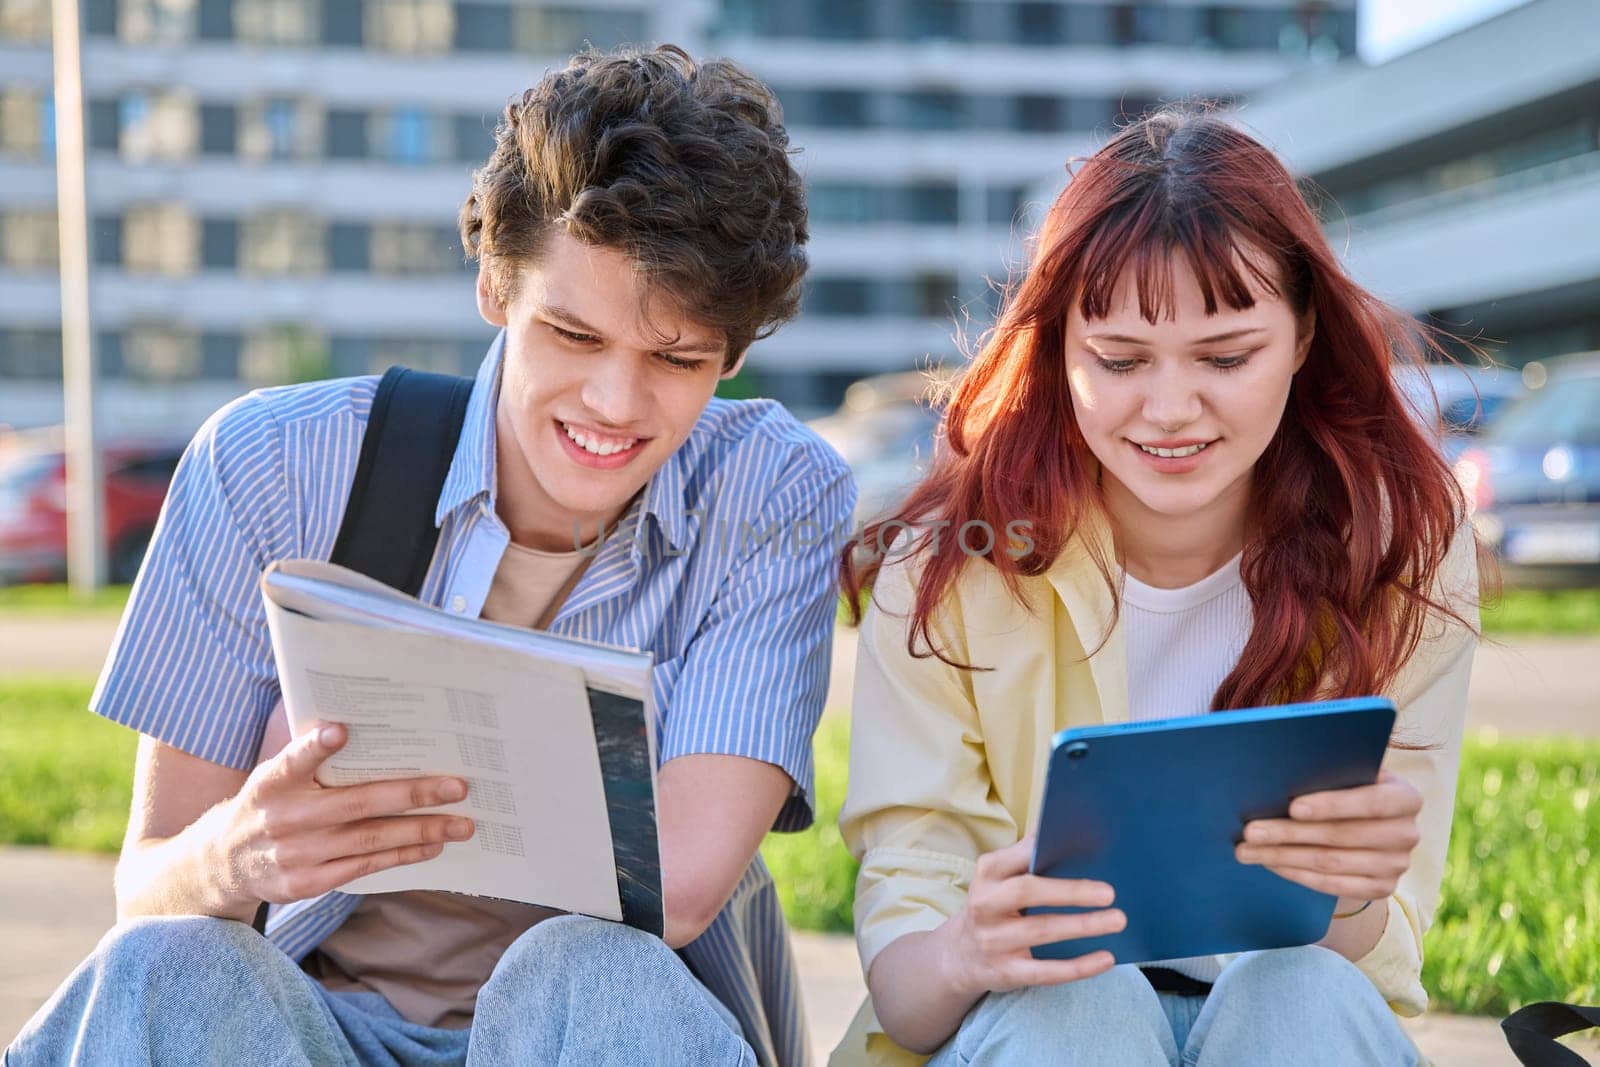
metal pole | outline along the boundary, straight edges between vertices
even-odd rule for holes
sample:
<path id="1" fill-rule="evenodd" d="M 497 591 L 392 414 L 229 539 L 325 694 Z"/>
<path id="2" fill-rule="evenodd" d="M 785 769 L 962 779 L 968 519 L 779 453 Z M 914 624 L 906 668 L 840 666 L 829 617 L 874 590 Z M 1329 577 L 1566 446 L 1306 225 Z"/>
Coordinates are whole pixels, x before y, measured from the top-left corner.
<path id="1" fill-rule="evenodd" d="M 66 452 L 69 581 L 75 593 L 86 598 L 105 583 L 105 556 L 103 513 L 103 478 L 95 431 L 95 365 L 92 345 L 89 238 L 86 183 L 84 113 L 78 0 L 53 0 L 54 104 L 62 314 L 63 375 Z"/>

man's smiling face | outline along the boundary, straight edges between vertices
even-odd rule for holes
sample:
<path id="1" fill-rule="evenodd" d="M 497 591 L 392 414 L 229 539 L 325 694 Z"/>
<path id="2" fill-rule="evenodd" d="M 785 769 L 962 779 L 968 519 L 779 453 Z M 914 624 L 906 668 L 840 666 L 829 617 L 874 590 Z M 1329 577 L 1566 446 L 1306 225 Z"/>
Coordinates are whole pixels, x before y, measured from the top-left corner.
<path id="1" fill-rule="evenodd" d="M 487 269 L 479 274 L 479 307 L 487 322 L 506 328 L 505 350 L 496 419 L 498 511 L 519 544 L 554 551 L 572 550 L 621 515 L 636 494 L 683 443 L 722 379 L 738 369 L 727 365 L 725 340 L 718 334 L 686 319 L 669 301 L 647 289 L 630 259 L 618 250 L 587 245 L 557 229 L 549 236 L 537 261 L 522 268 L 510 300 L 503 305 L 492 290 Z"/>

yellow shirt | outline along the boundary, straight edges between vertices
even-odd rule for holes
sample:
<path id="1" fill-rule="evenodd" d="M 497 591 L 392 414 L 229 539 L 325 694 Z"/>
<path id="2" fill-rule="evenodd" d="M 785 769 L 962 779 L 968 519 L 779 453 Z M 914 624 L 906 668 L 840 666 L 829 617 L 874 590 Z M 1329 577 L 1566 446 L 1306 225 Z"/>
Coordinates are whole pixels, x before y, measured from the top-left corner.
<path id="1" fill-rule="evenodd" d="M 1065 727 L 1126 721 L 1128 716 L 1126 662 L 1110 591 L 1080 537 L 1072 540 L 1047 575 L 1023 579 L 1021 605 L 987 563 L 966 566 L 929 627 L 937 644 L 953 659 L 993 670 L 965 671 L 907 653 L 906 638 L 916 563 L 885 565 L 861 630 L 853 700 L 849 787 L 839 822 L 846 843 L 861 863 L 854 905 L 855 933 L 864 974 L 884 947 L 906 934 L 934 929 L 961 910 L 978 856 L 1014 844 L 1030 831 L 1039 809 L 1052 736 Z M 1395 738 L 1427 749 L 1390 749 L 1384 766 L 1414 784 L 1425 797 L 1411 866 L 1388 903 L 1388 922 L 1380 941 L 1357 963 L 1399 1015 L 1420 1014 L 1428 1000 L 1420 981 L 1422 937 L 1435 911 L 1448 843 L 1475 634 L 1452 619 L 1429 618 L 1418 648 L 1387 693 L 1399 710 Z M 830 1061 L 833 1065 L 921 1063 L 883 1034 L 868 1001 Z M 1475 547 L 1465 526 L 1442 565 L 1437 596 L 1476 626 L 1478 593 Z"/>

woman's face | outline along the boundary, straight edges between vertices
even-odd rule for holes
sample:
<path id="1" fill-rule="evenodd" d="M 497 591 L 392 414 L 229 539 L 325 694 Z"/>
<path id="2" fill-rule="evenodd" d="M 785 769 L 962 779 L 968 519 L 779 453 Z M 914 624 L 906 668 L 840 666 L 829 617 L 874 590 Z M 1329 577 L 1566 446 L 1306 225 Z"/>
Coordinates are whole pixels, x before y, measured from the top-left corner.
<path id="1" fill-rule="evenodd" d="M 1214 517 L 1236 508 L 1242 522 L 1252 470 L 1278 429 L 1294 374 L 1304 362 L 1313 324 L 1299 322 L 1289 302 L 1251 281 L 1255 306 L 1238 312 L 1224 305 L 1208 317 L 1198 279 L 1185 256 L 1178 254 L 1171 265 L 1173 288 L 1172 314 L 1151 325 L 1140 315 L 1137 289 L 1130 269 L 1114 290 L 1107 318 L 1086 321 L 1075 301 L 1066 326 L 1066 360 L 1074 413 L 1090 448 L 1102 464 L 1102 485 L 1114 517 L 1148 512 L 1168 519 Z"/>

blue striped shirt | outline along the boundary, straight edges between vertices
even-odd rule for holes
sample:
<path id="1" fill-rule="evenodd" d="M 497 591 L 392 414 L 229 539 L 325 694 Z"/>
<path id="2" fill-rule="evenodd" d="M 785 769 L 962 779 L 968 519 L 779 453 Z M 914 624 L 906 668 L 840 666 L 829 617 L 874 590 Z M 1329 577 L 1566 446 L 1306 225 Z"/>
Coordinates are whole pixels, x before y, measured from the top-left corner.
<path id="1" fill-rule="evenodd" d="M 779 765 L 796 783 L 773 829 L 802 830 L 812 822 L 812 737 L 826 694 L 835 603 L 836 532 L 848 522 L 856 492 L 842 459 L 774 402 L 712 400 L 679 450 L 662 466 L 609 535 L 550 626 L 550 631 L 652 652 L 661 761 L 696 752 L 738 755 Z M 240 770 L 251 768 L 280 689 L 257 582 L 273 560 L 331 555 L 378 380 L 369 376 L 256 391 L 226 406 L 199 431 L 179 466 L 150 549 L 90 705 L 95 712 L 193 755 Z M 700 979 L 735 1013 L 763 1063 L 798 1064 L 810 1061 L 793 957 L 772 882 L 758 855 L 716 921 L 681 954 Z M 460 439 L 436 509 L 440 540 L 420 598 L 451 612 L 478 615 L 510 536 L 495 512 L 495 418 L 503 334 L 491 347 L 476 377 Z M 301 959 L 347 918 L 361 898 L 337 892 L 271 909 L 266 935 L 294 959 Z"/>

